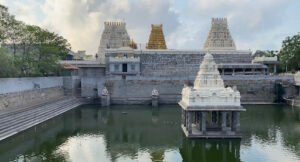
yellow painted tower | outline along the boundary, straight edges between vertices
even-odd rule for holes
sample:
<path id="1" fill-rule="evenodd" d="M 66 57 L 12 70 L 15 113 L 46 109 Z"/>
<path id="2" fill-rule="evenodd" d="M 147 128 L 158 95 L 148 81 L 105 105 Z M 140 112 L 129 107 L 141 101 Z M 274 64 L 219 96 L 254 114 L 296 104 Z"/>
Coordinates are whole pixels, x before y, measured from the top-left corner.
<path id="1" fill-rule="evenodd" d="M 152 27 L 151 32 L 150 34 L 148 43 L 146 47 L 148 49 L 167 49 L 167 47 L 165 41 L 163 30 L 163 26 L 162 24 L 156 25 L 152 24 L 151 27 Z"/>

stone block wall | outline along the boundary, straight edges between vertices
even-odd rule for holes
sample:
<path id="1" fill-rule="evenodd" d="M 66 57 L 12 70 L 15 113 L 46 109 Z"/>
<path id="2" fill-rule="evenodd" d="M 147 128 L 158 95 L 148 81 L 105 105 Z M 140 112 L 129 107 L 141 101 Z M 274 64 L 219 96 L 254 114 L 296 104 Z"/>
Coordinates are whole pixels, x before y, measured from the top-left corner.
<path id="1" fill-rule="evenodd" d="M 167 54 L 141 54 L 140 56 L 141 68 L 140 68 L 142 76 L 151 77 L 155 76 L 160 77 L 184 77 L 195 76 L 199 69 L 199 66 L 203 59 L 204 54 Z M 213 54 L 216 63 L 251 63 L 252 59 L 250 54 Z"/>
<path id="2" fill-rule="evenodd" d="M 140 78 L 114 79 L 110 79 L 105 82 L 111 95 L 112 104 L 151 104 L 151 92 L 155 87 L 159 92 L 159 103 L 168 104 L 176 104 L 180 101 L 181 97 L 181 91 L 185 83 L 193 83 L 194 80 L 187 80 L 183 78 L 179 78 L 175 79 L 171 78 L 149 78 L 144 77 Z M 267 103 L 272 103 L 276 100 L 276 95 L 275 82 L 278 81 L 285 83 L 287 85 L 292 85 L 293 79 L 288 77 L 268 76 L 261 75 L 263 76 L 226 76 L 222 79 L 224 79 L 225 86 L 237 86 L 237 88 L 241 94 L 241 100 L 242 104 Z M 289 93 L 290 89 L 285 90 Z"/>

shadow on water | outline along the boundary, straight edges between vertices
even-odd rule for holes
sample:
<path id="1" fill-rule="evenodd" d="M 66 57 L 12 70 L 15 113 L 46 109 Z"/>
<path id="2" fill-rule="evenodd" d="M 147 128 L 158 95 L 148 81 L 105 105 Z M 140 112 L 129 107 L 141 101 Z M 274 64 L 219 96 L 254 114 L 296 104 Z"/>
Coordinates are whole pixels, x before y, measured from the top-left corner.
<path id="1" fill-rule="evenodd" d="M 185 138 L 180 127 L 180 108 L 176 105 L 162 106 L 158 108 L 153 108 L 146 106 L 114 106 L 109 109 L 90 105 L 86 105 L 70 111 L 10 138 L 0 142 L 0 161 L 75 161 L 83 161 L 85 156 L 89 155 L 88 161 L 145 161 L 173 161 L 196 162 L 227 161 L 231 162 L 248 161 L 272 161 L 263 154 L 258 153 L 260 146 L 279 146 L 276 151 L 282 151 L 284 155 L 293 155 L 297 161 L 300 155 L 300 138 L 300 119 L 299 110 L 284 106 L 265 105 L 261 106 L 246 106 L 247 112 L 242 113 L 241 118 L 241 129 L 243 133 L 243 139 L 197 140 L 193 140 Z"/>

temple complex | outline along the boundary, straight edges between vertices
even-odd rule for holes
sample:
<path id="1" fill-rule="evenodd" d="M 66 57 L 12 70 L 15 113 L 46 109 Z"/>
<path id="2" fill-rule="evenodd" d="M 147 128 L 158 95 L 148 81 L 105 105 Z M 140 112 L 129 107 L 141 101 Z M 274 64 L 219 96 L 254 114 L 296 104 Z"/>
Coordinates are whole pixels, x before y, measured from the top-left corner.
<path id="1" fill-rule="evenodd" d="M 128 47 L 130 44 L 130 38 L 127 32 L 126 27 L 126 23 L 124 22 L 104 22 L 104 30 L 100 41 L 100 45 L 98 49 L 98 60 L 99 60 L 101 64 L 105 64 L 105 49 L 116 49 L 122 47 Z"/>
<path id="2" fill-rule="evenodd" d="M 231 36 L 230 32 L 228 28 L 227 19 L 225 18 L 212 18 L 211 24 L 211 28 L 209 32 L 208 36 L 204 45 L 204 49 L 211 50 L 236 50 L 235 44 Z"/>
<path id="3" fill-rule="evenodd" d="M 281 80 L 284 85 L 288 85 L 291 79 L 287 76 L 285 78 L 272 75 L 269 71 L 270 66 L 265 66 L 276 62 L 277 58 L 273 58 L 253 59 L 252 50 L 236 50 L 233 39 L 230 35 L 226 18 L 214 18 L 212 22 L 212 28 L 207 41 L 207 45 L 203 45 L 206 49 L 189 50 L 191 49 L 167 49 L 163 33 L 162 25 L 152 25 L 152 29 L 149 40 L 148 45 L 139 45 L 137 50 L 137 44 L 129 38 L 125 28 L 125 23 L 120 23 L 116 22 L 112 23 L 106 22 L 106 28 L 103 33 L 101 43 L 104 53 L 100 56 L 106 59 L 101 58 L 105 65 L 101 64 L 89 65 L 84 66 L 80 65 L 78 61 L 73 64 L 80 68 L 78 72 L 81 77 L 81 97 L 99 97 L 104 87 L 108 89 L 111 101 L 111 104 L 147 104 L 151 105 L 153 99 L 157 99 L 158 104 L 173 104 L 178 103 L 181 98 L 181 92 L 184 84 L 189 84 L 193 82 L 199 71 L 199 67 L 205 56 L 208 51 L 213 57 L 216 64 L 214 68 L 218 70 L 223 80 L 225 86 L 234 87 L 235 85 L 241 96 L 241 103 L 272 103 L 277 99 L 280 94 L 275 85 Z M 154 97 L 150 94 L 155 88 L 159 93 L 159 97 Z M 223 42 L 224 46 L 217 46 L 218 44 L 208 43 L 218 39 L 219 42 Z M 286 90 L 288 95 L 290 90 Z M 139 47 L 147 47 L 146 49 Z"/>
<path id="4" fill-rule="evenodd" d="M 240 122 L 239 115 L 240 111 L 246 111 L 241 107 L 240 100 L 240 93 L 235 88 L 233 89 L 229 87 L 225 88 L 223 80 L 217 69 L 217 65 L 214 60 L 212 55 L 208 52 L 204 57 L 204 59 L 201 64 L 198 73 L 194 82 L 194 86 L 192 87 L 185 86 L 182 91 L 182 98 L 179 104 L 182 108 L 182 128 L 187 137 L 196 138 L 236 138 L 240 137 L 239 132 Z"/>
<path id="5" fill-rule="evenodd" d="M 158 25 L 153 25 L 152 23 L 151 28 L 152 26 L 151 32 L 150 34 L 148 43 L 146 47 L 148 49 L 167 49 L 167 47 L 165 41 L 163 30 L 163 26 L 162 24 Z"/>

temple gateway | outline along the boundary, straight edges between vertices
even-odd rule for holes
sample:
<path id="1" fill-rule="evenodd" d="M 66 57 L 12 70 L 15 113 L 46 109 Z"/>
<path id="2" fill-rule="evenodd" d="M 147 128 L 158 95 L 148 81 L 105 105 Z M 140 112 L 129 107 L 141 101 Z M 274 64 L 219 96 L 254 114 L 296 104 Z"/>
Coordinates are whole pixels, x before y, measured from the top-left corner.
<path id="1" fill-rule="evenodd" d="M 217 65 L 214 61 L 213 57 L 210 53 L 206 53 L 204 57 L 203 61 L 200 66 L 200 69 L 197 74 L 193 87 L 185 86 L 182 91 L 182 98 L 179 104 L 182 108 L 182 128 L 184 132 L 187 137 L 196 138 L 240 138 L 239 127 L 240 129 L 240 111 L 246 111 L 242 106 L 241 108 L 240 99 L 240 93 L 235 89 L 237 88 L 224 87 L 224 83 L 217 69 Z"/>

